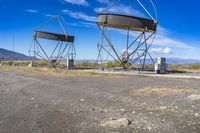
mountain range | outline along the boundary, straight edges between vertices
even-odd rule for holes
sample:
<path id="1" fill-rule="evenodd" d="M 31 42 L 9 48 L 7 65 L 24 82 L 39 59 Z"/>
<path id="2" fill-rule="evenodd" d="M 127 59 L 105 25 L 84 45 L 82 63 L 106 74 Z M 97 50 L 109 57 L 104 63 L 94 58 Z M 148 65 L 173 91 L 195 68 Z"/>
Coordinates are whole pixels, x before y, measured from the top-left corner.
<path id="1" fill-rule="evenodd" d="M 0 48 L 0 61 L 11 61 L 15 60 L 15 61 L 19 60 L 23 61 L 24 60 L 31 60 L 32 58 L 32 57 L 16 52 L 15 52 L 8 50 Z"/>
<path id="2" fill-rule="evenodd" d="M 12 60 L 18 61 L 16 60 L 24 61 L 24 60 L 28 61 L 32 59 L 32 57 L 25 55 L 21 53 L 15 52 L 8 50 L 0 48 L 0 61 L 14 61 Z M 193 59 L 189 59 L 173 58 L 168 58 L 167 61 L 168 64 L 184 65 L 189 64 L 200 64 L 200 60 Z M 93 59 L 80 59 L 76 60 L 76 62 L 94 62 L 97 60 Z M 147 64 L 152 62 L 150 61 L 152 60 L 148 59 L 146 60 Z"/>
<path id="3" fill-rule="evenodd" d="M 177 65 L 185 65 L 196 64 L 200 64 L 200 60 L 192 59 L 188 59 L 174 58 L 167 58 L 167 62 L 168 64 Z M 81 59 L 75 61 L 79 63 L 84 62 L 93 62 L 93 63 L 97 61 L 94 59 L 82 59 L 80 60 Z M 152 60 L 151 59 L 147 59 L 146 62 L 146 64 L 152 64 Z M 153 60 L 156 62 L 156 59 Z M 135 63 L 137 64 L 140 62 Z M 103 62 L 105 62 L 104 60 Z"/>

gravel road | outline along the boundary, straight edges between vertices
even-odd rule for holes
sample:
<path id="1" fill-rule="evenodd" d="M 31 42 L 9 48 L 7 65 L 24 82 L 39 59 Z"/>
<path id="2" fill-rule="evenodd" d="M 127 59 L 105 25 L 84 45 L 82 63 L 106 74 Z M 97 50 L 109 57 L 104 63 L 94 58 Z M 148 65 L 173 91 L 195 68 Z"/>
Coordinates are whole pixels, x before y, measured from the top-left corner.
<path id="1" fill-rule="evenodd" d="M 63 76 L 48 74 L 35 74 L 15 72 L 7 72 L 0 69 L 0 133 L 108 133 L 115 133 L 119 132 L 130 133 L 134 132 L 143 133 L 149 132 L 156 133 L 200 133 L 200 80 L 162 78 L 158 77 L 132 76 L 95 76 L 61 75 Z"/>

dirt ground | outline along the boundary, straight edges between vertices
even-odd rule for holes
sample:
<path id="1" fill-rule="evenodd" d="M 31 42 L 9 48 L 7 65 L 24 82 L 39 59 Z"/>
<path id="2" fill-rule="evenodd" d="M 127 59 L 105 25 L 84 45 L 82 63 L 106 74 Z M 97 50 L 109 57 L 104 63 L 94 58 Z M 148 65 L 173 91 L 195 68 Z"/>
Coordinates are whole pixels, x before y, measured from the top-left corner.
<path id="1" fill-rule="evenodd" d="M 120 132 L 129 133 L 143 133 L 147 132 L 158 133 L 200 133 L 200 81 L 192 79 L 181 79 L 154 77 L 138 76 L 104 76 L 90 75 L 86 76 L 70 75 L 58 75 L 21 72 L 11 72 L 0 70 L 0 133 L 86 133 L 116 133 Z"/>

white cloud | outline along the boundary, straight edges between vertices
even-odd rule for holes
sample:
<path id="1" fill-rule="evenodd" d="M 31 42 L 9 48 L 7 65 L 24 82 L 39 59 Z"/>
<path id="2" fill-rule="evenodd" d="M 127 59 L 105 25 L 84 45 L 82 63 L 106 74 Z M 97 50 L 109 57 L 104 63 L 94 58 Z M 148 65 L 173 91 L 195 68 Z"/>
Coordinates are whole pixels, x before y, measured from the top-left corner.
<path id="1" fill-rule="evenodd" d="M 62 10 L 62 12 L 68 15 L 73 18 L 78 19 L 79 19 L 92 22 L 96 22 L 97 21 L 97 17 L 93 16 L 90 16 L 82 12 L 74 12 L 67 10 Z"/>
<path id="2" fill-rule="evenodd" d="M 175 39 L 165 36 L 164 37 L 161 33 L 159 36 L 158 34 L 155 40 L 154 39 L 153 45 L 162 46 L 166 46 L 180 48 L 191 48 L 191 46 L 190 46 L 186 43 L 179 40 Z"/>
<path id="3" fill-rule="evenodd" d="M 159 26 L 158 25 L 157 33 L 152 45 L 155 46 L 169 47 L 176 48 L 183 48 L 187 49 L 190 48 L 188 49 L 194 48 L 189 44 L 188 44 L 185 42 L 175 38 L 170 37 L 171 33 L 170 31 L 163 27 Z M 130 35 L 135 38 L 139 36 L 139 33 L 135 32 L 131 32 Z M 128 34 L 124 31 L 117 31 L 120 33 L 124 35 L 126 35 Z M 150 43 L 152 40 L 151 38 L 148 42 Z"/>
<path id="4" fill-rule="evenodd" d="M 101 3 L 107 3 L 105 4 L 109 3 L 109 0 L 96 0 Z"/>
<path id="5" fill-rule="evenodd" d="M 157 35 L 153 43 L 153 45 L 161 46 L 165 46 L 166 48 L 166 46 L 170 47 L 181 48 L 191 48 L 193 47 L 188 44 L 178 39 L 173 38 L 169 37 L 171 33 L 170 32 L 170 31 L 160 26 L 159 26 L 157 31 Z"/>
<path id="6" fill-rule="evenodd" d="M 74 27 L 79 27 L 81 26 L 77 23 L 67 22 L 67 25 L 76 26 Z"/>
<path id="7" fill-rule="evenodd" d="M 93 28 L 97 26 L 96 23 L 86 22 L 81 22 L 79 23 L 86 27 Z"/>
<path id="8" fill-rule="evenodd" d="M 65 2 L 77 5 L 88 6 L 89 6 L 89 3 L 85 0 L 64 0 Z"/>
<path id="9" fill-rule="evenodd" d="M 150 49 L 150 51 L 149 52 L 157 54 L 171 54 L 172 53 L 172 49 L 168 47 L 164 47 L 166 48 L 154 48 Z"/>
<path id="10" fill-rule="evenodd" d="M 170 37 L 171 33 L 170 31 L 165 28 L 164 28 L 160 26 L 158 26 L 158 28 L 156 36 L 152 44 L 155 48 L 155 46 L 168 47 L 174 48 L 178 49 L 176 48 L 192 49 L 193 47 L 189 44 L 183 41 L 176 38 L 174 38 Z M 109 28 L 111 29 L 108 30 L 113 31 L 114 31 L 127 36 L 127 31 L 123 30 L 118 30 Z M 131 36 L 135 38 L 136 38 L 141 34 L 138 32 L 134 32 L 134 31 L 132 32 L 131 30 L 130 35 Z M 151 43 L 153 37 L 147 41 L 147 43 Z"/>
<path id="11" fill-rule="evenodd" d="M 57 15 L 49 14 L 43 14 L 47 17 L 55 17 Z"/>
<path id="12" fill-rule="evenodd" d="M 26 12 L 33 13 L 38 13 L 38 11 L 33 9 L 27 9 Z"/>
<path id="13" fill-rule="evenodd" d="M 109 9 L 108 12 L 113 13 L 118 13 L 128 15 L 130 15 L 130 7 L 128 6 L 122 5 L 124 4 L 121 4 L 117 5 Z M 133 12 L 134 17 L 135 16 L 145 17 L 145 15 L 141 12 L 137 10 L 133 9 L 132 14 Z M 99 13 L 105 10 L 107 8 L 95 8 L 94 11 L 98 13 Z"/>

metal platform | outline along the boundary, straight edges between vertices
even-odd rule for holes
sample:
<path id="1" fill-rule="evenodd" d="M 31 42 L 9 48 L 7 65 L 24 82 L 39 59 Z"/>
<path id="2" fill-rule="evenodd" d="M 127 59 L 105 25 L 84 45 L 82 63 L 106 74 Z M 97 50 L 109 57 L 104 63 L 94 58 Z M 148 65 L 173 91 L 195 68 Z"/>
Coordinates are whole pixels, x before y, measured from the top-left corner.
<path id="1" fill-rule="evenodd" d="M 34 37 L 46 39 L 51 40 L 59 41 L 72 42 L 73 44 L 74 40 L 74 36 L 67 35 L 55 33 L 40 31 L 35 31 L 35 33 Z"/>
<path id="2" fill-rule="evenodd" d="M 105 26 L 113 28 L 121 29 L 126 30 L 138 31 L 143 32 L 155 32 L 157 27 L 157 22 L 156 22 L 153 20 L 148 19 L 139 17 L 124 15 L 119 14 L 115 14 L 103 13 L 98 15 L 98 19 L 97 24 L 101 26 Z"/>

